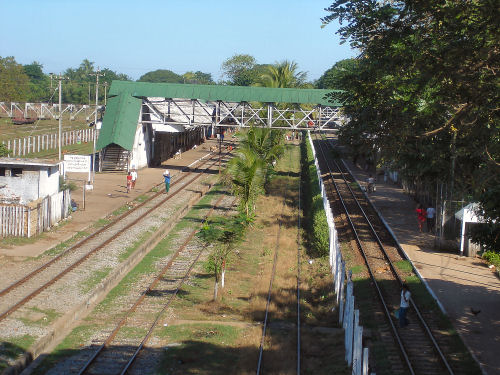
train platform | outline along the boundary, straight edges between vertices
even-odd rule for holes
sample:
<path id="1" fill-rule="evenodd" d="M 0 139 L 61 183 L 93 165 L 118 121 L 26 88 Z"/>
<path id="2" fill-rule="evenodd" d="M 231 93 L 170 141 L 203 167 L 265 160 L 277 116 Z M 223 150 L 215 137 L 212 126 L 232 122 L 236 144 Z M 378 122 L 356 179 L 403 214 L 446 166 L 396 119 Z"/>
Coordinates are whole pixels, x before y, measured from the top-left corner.
<path id="1" fill-rule="evenodd" d="M 218 148 L 217 139 L 210 139 L 195 148 L 182 153 L 180 158 L 172 158 L 163 162 L 161 166 L 153 168 L 143 168 L 138 170 L 138 176 L 135 188 L 128 193 L 126 187 L 126 173 L 96 173 L 93 188 L 85 192 L 85 205 L 83 201 L 83 186 L 88 176 L 84 173 L 68 173 L 66 177 L 78 187 L 71 195 L 78 205 L 78 210 L 72 214 L 70 218 L 61 222 L 50 231 L 45 233 L 33 243 L 18 246 L 6 247 L 0 247 L 0 257 L 5 256 L 20 260 L 27 257 L 35 257 L 54 247 L 61 242 L 69 239 L 79 232 L 85 230 L 88 226 L 105 217 L 124 205 L 150 190 L 153 187 L 163 182 L 163 173 L 165 169 L 169 169 L 175 184 L 175 177 L 183 168 L 208 155 L 211 147 Z"/>
<path id="2" fill-rule="evenodd" d="M 490 375 L 500 375 L 500 360 L 497 355 L 500 351 L 500 280 L 480 257 L 463 257 L 456 253 L 445 252 L 434 249 L 434 236 L 430 233 L 419 233 L 416 212 L 416 202 L 398 186 L 390 182 L 377 181 L 376 192 L 370 194 L 370 199 L 392 230 L 402 247 L 434 294 L 466 344 L 479 363 L 484 373 Z M 358 181 L 363 185 L 370 174 L 346 160 L 346 163 Z"/>

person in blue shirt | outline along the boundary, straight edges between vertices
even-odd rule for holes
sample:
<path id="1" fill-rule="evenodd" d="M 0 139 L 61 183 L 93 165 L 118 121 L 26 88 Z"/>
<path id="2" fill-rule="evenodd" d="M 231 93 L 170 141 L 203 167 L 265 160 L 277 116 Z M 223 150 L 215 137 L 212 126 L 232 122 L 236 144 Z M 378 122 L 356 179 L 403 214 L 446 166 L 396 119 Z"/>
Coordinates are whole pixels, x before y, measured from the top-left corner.
<path id="1" fill-rule="evenodd" d="M 165 170 L 165 172 L 163 174 L 165 184 L 165 188 L 167 194 L 169 191 L 170 186 L 171 178 L 169 170 Z"/>

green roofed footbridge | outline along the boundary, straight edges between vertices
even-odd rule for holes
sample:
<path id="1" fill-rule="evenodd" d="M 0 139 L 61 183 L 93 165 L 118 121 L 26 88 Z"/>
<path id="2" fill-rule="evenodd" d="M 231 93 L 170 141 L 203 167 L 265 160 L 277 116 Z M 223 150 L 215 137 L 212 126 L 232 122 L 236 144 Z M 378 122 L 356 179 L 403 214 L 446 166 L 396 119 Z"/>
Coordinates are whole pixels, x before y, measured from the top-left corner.
<path id="1" fill-rule="evenodd" d="M 134 82 L 124 81 L 112 81 L 105 113 L 96 148 L 102 150 L 101 159 L 104 169 L 116 169 L 120 170 L 158 165 L 176 152 L 185 150 L 216 133 L 216 128 L 229 127 L 243 128 L 253 126 L 286 129 L 293 131 L 309 128 L 325 130 L 338 128 L 343 122 L 339 112 L 341 103 L 329 101 L 327 94 L 333 90 L 252 87 Z"/>

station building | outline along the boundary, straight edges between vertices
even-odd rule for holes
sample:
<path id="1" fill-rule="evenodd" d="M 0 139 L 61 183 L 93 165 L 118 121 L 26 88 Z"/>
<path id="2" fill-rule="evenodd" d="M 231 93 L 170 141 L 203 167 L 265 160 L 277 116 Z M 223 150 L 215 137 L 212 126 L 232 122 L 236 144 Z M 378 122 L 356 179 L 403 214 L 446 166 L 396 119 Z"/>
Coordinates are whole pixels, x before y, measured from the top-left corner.
<path id="1" fill-rule="evenodd" d="M 56 162 L 37 159 L 0 158 L 0 237 L 13 236 L 23 236 L 30 237 L 48 229 L 69 215 L 70 197 L 69 190 L 59 191 L 60 162 Z"/>

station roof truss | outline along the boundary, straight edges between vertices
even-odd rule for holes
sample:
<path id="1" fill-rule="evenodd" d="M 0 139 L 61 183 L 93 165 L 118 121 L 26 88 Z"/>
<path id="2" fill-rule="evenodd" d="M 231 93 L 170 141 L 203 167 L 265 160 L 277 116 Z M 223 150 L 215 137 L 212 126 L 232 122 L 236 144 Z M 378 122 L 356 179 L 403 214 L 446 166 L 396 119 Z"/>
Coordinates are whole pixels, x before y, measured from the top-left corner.
<path id="1" fill-rule="evenodd" d="M 327 96 L 332 90 L 252 87 L 212 85 L 179 84 L 113 81 L 109 93 L 109 98 L 97 146 L 98 150 L 113 142 L 128 150 L 132 147 L 137 123 L 151 124 L 160 128 L 165 125 L 180 126 L 185 130 L 199 126 L 248 127 L 252 126 L 294 130 L 310 128 L 321 130 L 335 129 L 341 126 L 344 120 L 340 112 L 341 103 L 329 101 Z"/>

